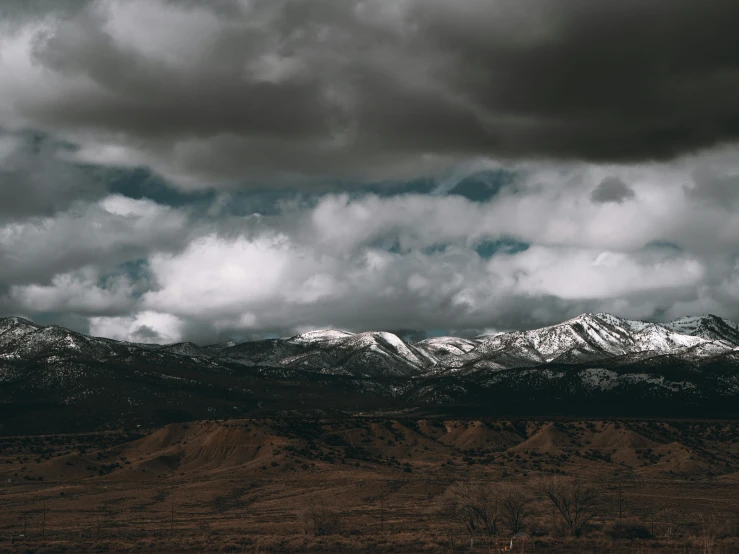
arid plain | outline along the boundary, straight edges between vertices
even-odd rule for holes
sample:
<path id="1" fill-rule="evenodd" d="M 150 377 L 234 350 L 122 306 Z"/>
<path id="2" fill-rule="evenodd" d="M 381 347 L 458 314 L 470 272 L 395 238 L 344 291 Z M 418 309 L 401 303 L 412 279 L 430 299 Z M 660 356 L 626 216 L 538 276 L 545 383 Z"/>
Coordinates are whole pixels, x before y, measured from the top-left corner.
<path id="1" fill-rule="evenodd" d="M 397 552 L 500 551 L 513 545 L 514 551 L 571 552 L 739 552 L 739 423 L 731 421 L 645 420 L 463 420 L 360 417 L 320 420 L 286 416 L 254 419 L 213 420 L 172 424 L 159 429 L 83 434 L 7 437 L 0 440 L 0 552 L 144 551 L 243 552 L 287 551 L 338 552 Z M 470 530 L 453 495 L 467 485 L 478 490 L 513 492 L 523 512 L 519 528 L 511 529 L 501 511 L 494 509 L 495 527 Z M 594 496 L 588 520 L 577 533 L 566 526 L 566 515 L 547 496 L 542 485 L 555 482 L 586 487 Z"/>

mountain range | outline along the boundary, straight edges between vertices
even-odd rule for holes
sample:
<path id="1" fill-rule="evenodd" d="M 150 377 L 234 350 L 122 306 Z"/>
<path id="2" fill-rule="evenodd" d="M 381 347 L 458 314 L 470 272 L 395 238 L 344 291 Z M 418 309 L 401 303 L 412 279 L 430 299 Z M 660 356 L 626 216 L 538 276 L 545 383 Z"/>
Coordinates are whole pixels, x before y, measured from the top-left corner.
<path id="1" fill-rule="evenodd" d="M 472 338 L 438 337 L 410 343 L 389 332 L 352 333 L 336 330 L 313 331 L 288 338 L 201 346 L 191 343 L 160 345 L 124 342 L 88 336 L 59 326 L 41 326 L 17 317 L 0 319 L 0 433 L 102 428 L 156 424 L 202 417 L 225 417 L 258 411 L 336 410 L 342 412 L 414 409 L 477 410 L 510 414 L 603 413 L 719 416 L 733 413 L 739 396 L 739 324 L 711 315 L 682 318 L 662 324 L 621 319 L 607 313 L 585 314 L 556 325 L 536 329 L 476 336 Z"/>

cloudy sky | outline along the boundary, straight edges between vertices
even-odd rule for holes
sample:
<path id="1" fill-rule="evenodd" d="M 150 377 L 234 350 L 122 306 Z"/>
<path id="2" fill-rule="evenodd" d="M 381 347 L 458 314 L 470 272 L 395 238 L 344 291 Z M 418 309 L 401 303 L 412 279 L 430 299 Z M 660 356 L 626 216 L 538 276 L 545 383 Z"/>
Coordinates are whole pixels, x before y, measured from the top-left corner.
<path id="1" fill-rule="evenodd" d="M 0 16 L 0 312 L 120 339 L 161 342 L 282 336 L 314 328 L 395 330 L 409 337 L 541 326 L 591 310 L 656 321 L 706 312 L 739 320 L 739 22 L 739 3 L 734 0 L 232 0 L 2 0 Z"/>

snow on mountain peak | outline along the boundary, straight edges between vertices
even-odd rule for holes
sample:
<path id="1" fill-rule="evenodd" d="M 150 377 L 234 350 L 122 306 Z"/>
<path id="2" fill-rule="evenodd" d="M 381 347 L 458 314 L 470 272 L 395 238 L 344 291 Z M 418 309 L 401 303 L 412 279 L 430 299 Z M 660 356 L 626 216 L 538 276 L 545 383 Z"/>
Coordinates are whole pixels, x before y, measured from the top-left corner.
<path id="1" fill-rule="evenodd" d="M 24 326 L 36 328 L 39 328 L 39 326 L 32 322 L 22 317 L 13 316 L 11 317 L 0 318 L 0 332 L 18 326 Z"/>
<path id="2" fill-rule="evenodd" d="M 311 331 L 294 336 L 289 339 L 290 342 L 301 343 L 308 343 L 332 341 L 341 340 L 353 336 L 353 333 L 332 329 L 326 329 L 324 330 L 317 330 Z"/>
<path id="3" fill-rule="evenodd" d="M 739 347 L 739 325 L 736 323 L 712 314 L 705 314 L 707 315 L 682 317 L 670 322 L 660 324 L 661 326 L 674 332 L 702 338 L 706 340 L 717 341 L 715 340 L 724 341 Z"/>
<path id="4" fill-rule="evenodd" d="M 558 324 L 536 329 L 500 333 L 467 339 L 454 337 L 434 337 L 410 344 L 393 333 L 382 331 L 353 333 L 332 329 L 311 331 L 285 339 L 274 339 L 236 344 L 232 342 L 201 347 L 191 343 L 168 345 L 139 345 L 89 337 L 58 326 L 41 327 L 21 318 L 0 318 L 0 355 L 11 355 L 26 359 L 104 359 L 135 354 L 145 356 L 183 356 L 204 363 L 219 360 L 251 366 L 287 368 L 359 376 L 401 376 L 433 374 L 482 372 L 516 368 L 531 368 L 548 364 L 576 364 L 605 362 L 610 359 L 645 360 L 666 354 L 690 361 L 728 355 L 739 347 L 739 325 L 712 315 L 682 318 L 662 324 L 629 320 L 601 312 L 583 314 Z"/>

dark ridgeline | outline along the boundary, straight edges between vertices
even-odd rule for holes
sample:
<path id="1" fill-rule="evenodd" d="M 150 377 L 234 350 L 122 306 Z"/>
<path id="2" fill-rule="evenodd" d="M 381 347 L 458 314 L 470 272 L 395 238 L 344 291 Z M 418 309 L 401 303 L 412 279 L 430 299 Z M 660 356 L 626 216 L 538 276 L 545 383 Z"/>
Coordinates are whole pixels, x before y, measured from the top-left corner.
<path id="1" fill-rule="evenodd" d="M 552 327 L 465 339 L 442 337 L 408 344 L 389 332 L 351 334 L 338 331 L 317 331 L 290 338 L 200 347 L 191 343 L 168 345 L 135 344 L 90 337 L 56 326 L 42 327 L 20 318 L 0 319 L 0 432 L 5 435 L 157 426 L 171 422 L 265 413 L 330 414 L 416 409 L 413 417 L 427 415 L 492 416 L 571 416 L 734 417 L 739 410 L 739 355 L 734 349 L 739 343 L 738 325 L 713 316 L 683 319 L 660 325 L 623 320 L 606 314 L 587 314 Z"/>

